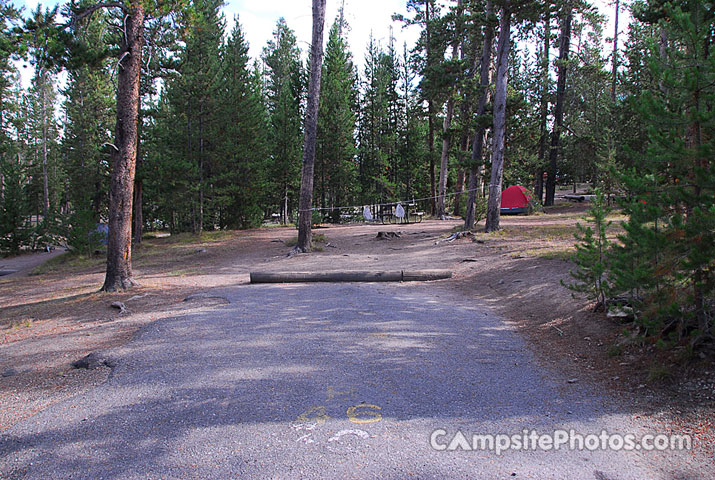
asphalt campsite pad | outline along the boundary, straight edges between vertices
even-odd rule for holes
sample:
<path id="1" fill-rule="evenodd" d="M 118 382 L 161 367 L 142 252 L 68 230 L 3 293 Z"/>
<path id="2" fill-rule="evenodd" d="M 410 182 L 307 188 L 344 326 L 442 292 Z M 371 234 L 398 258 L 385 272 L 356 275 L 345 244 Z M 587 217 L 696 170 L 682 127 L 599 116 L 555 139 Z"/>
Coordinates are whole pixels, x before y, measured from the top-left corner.
<path id="1" fill-rule="evenodd" d="M 14 426 L 0 436 L 0 478 L 60 479 L 219 478 L 367 478 L 393 479 L 498 478 L 642 479 L 664 478 L 644 452 L 570 450 L 546 451 L 438 451 L 429 445 L 434 430 L 445 430 L 439 441 L 446 444 L 454 434 L 518 434 L 528 428 L 543 433 L 572 428 L 584 434 L 607 432 L 646 433 L 630 423 L 628 415 L 587 387 L 539 366 L 523 340 L 503 321 L 478 304 L 462 298 L 440 284 L 339 284 L 248 285 L 211 290 L 230 301 L 206 312 L 161 320 L 147 326 L 129 343 L 108 353 L 117 363 L 108 381 L 95 389 L 54 406 Z"/>

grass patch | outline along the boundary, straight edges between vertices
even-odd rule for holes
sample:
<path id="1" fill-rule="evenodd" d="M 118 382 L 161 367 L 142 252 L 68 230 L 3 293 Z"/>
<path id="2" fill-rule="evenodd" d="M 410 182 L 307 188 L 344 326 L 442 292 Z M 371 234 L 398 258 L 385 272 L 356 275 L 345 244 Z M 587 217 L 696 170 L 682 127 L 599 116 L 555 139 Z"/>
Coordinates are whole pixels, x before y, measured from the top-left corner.
<path id="1" fill-rule="evenodd" d="M 198 270 L 194 268 L 190 268 L 192 269 L 179 269 L 170 271 L 164 274 L 165 277 L 184 277 L 193 275 L 198 273 Z"/>
<path id="2" fill-rule="evenodd" d="M 475 240 L 477 240 L 485 242 L 489 240 L 500 239 L 505 239 L 509 237 L 513 232 L 510 230 L 505 229 L 501 229 L 497 231 L 488 233 L 484 232 L 482 228 L 477 231 L 473 231 L 474 236 Z M 462 231 L 463 229 L 458 230 Z"/>
<path id="3" fill-rule="evenodd" d="M 572 247 L 566 246 L 560 247 L 545 247 L 528 249 L 515 252 L 510 255 L 514 258 L 527 257 L 533 257 L 554 260 L 571 261 L 571 260 L 576 250 Z"/>
<path id="4" fill-rule="evenodd" d="M 142 237 L 144 239 L 148 239 L 165 238 L 169 237 L 171 235 L 169 232 L 163 231 L 156 231 L 152 232 L 145 232 Z"/>
<path id="5" fill-rule="evenodd" d="M 574 241 L 574 234 L 576 231 L 575 225 L 562 225 L 547 225 L 529 226 L 524 228 L 523 235 L 529 238 L 551 241 Z"/>
<path id="6" fill-rule="evenodd" d="M 21 328 L 28 328 L 32 326 L 34 321 L 30 318 L 20 321 L 12 321 L 9 327 L 10 330 L 13 330 Z"/>
<path id="7" fill-rule="evenodd" d="M 216 231 L 207 231 L 200 234 L 201 235 L 190 233 L 179 233 L 163 238 L 157 238 L 156 241 L 164 245 L 177 245 L 200 244 L 214 243 L 226 240 L 232 238 L 236 235 L 236 231 L 218 230 Z"/>
<path id="8" fill-rule="evenodd" d="M 87 255 L 70 252 L 65 253 L 53 258 L 31 271 L 29 275 L 34 276 L 60 272 L 71 272 L 94 268 L 101 266 L 106 262 L 106 255 L 102 254 L 94 255 Z"/>
<path id="9" fill-rule="evenodd" d="M 312 234 L 312 249 L 315 251 L 323 251 L 322 247 L 318 246 L 318 244 L 323 244 L 327 243 L 327 237 L 323 234 L 317 233 Z M 288 247 L 296 247 L 298 240 L 298 235 L 285 241 L 285 245 Z"/>

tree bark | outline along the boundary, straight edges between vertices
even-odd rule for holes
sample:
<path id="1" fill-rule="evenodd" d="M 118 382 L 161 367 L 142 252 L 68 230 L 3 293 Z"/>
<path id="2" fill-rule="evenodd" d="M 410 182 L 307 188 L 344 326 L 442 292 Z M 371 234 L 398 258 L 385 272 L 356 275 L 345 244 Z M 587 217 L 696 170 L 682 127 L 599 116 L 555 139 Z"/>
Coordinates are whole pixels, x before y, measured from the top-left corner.
<path id="1" fill-rule="evenodd" d="M 103 291 L 114 291 L 126 289 L 136 285 L 133 276 L 131 264 L 131 229 L 134 179 L 136 166 L 137 129 L 139 100 L 139 86 L 145 13 L 141 3 L 132 4 L 127 14 L 120 53 L 121 65 L 118 69 L 116 139 L 116 149 L 111 157 L 113 166 L 110 189 L 109 228 L 107 255 L 107 268 Z"/>
<path id="2" fill-rule="evenodd" d="M 451 135 L 450 131 L 454 109 L 454 100 L 450 97 L 447 102 L 447 109 L 445 117 L 443 121 L 443 135 L 441 159 L 440 165 L 439 186 L 436 215 L 439 219 L 444 220 L 446 217 L 445 204 L 445 200 L 447 181 L 449 154 L 451 139 Z"/>
<path id="3" fill-rule="evenodd" d="M 465 168 L 459 167 L 457 174 L 457 181 L 455 191 L 456 194 L 454 200 L 454 211 L 455 215 L 459 215 L 461 210 L 461 199 L 463 192 L 464 188 L 465 176 Z"/>
<path id="4" fill-rule="evenodd" d="M 535 182 L 535 194 L 539 202 L 543 202 L 544 192 L 544 178 L 546 155 L 548 140 L 548 132 L 547 128 L 550 78 L 549 72 L 550 68 L 550 58 L 551 30 L 550 26 L 551 22 L 550 10 L 547 7 L 546 16 L 544 23 L 544 37 L 542 67 L 542 91 L 540 109 L 540 136 L 538 158 L 538 165 Z"/>
<path id="5" fill-rule="evenodd" d="M 199 159 L 198 163 L 199 177 L 199 200 L 198 223 L 198 234 L 201 235 L 204 228 L 204 149 L 204 139 L 203 116 L 203 104 L 199 111 Z"/>
<path id="6" fill-rule="evenodd" d="M 311 250 L 312 236 L 312 206 L 315 156 L 317 133 L 317 124 L 319 107 L 323 53 L 323 40 L 326 4 L 326 0 L 313 0 L 312 4 L 313 14 L 313 23 L 311 57 L 311 67 L 306 115 L 306 126 L 303 156 L 301 187 L 299 206 L 299 228 L 298 241 L 295 249 L 306 253 Z"/>
<path id="7" fill-rule="evenodd" d="M 141 129 L 142 125 L 141 112 L 141 103 L 139 109 L 137 138 L 136 157 L 137 158 L 136 163 L 137 165 L 136 170 L 141 173 L 135 175 L 133 207 L 134 212 L 133 215 L 133 230 L 134 244 L 139 244 L 142 242 L 143 230 L 143 181 L 141 177 L 142 156 L 141 151 Z"/>
<path id="8" fill-rule="evenodd" d="M 480 123 L 477 127 L 474 136 L 468 187 L 468 193 L 467 208 L 465 216 L 465 230 L 473 230 L 475 222 L 475 205 L 480 182 L 480 172 L 483 160 L 483 149 L 485 133 L 486 128 Z M 480 97 L 476 112 L 477 119 L 481 119 L 485 112 L 487 101 L 489 96 L 490 70 L 490 66 L 494 34 L 494 30 L 489 22 L 485 27 L 481 58 L 480 63 Z M 488 23 L 493 13 L 493 6 L 491 0 L 488 0 L 486 6 L 486 14 Z"/>
<path id="9" fill-rule="evenodd" d="M 451 90 L 447 103 L 447 111 L 443 123 L 443 139 L 440 168 L 439 185 L 439 192 L 437 208 L 437 217 L 444 220 L 446 216 L 445 202 L 448 174 L 449 152 L 452 138 L 451 131 L 451 127 L 454 110 L 454 99 Z M 462 13 L 462 0 L 458 0 L 457 9 L 457 14 L 455 22 L 455 38 L 452 44 L 452 61 L 457 60 L 459 48 L 461 34 L 460 29 L 460 20 Z"/>
<path id="10" fill-rule="evenodd" d="M 139 245 L 142 241 L 143 231 L 143 214 L 142 210 L 143 206 L 143 183 L 141 179 L 137 179 L 135 182 L 134 191 L 134 243 Z"/>
<path id="11" fill-rule="evenodd" d="M 614 36 L 613 41 L 612 66 L 612 78 L 611 93 L 612 101 L 615 102 L 616 98 L 617 77 L 618 59 L 618 46 L 619 24 L 619 18 L 620 0 L 615 0 Z"/>
<path id="12" fill-rule="evenodd" d="M 667 62 L 667 54 L 669 46 L 669 40 L 667 30 L 666 32 L 665 27 L 661 26 L 659 33 L 659 54 L 662 61 Z M 668 94 L 668 90 L 664 83 L 662 77 L 659 81 L 659 87 L 662 93 L 666 95 Z"/>
<path id="13" fill-rule="evenodd" d="M 427 141 L 429 160 L 430 186 L 430 213 L 435 214 L 437 209 L 436 204 L 436 168 L 434 156 L 434 109 L 433 102 L 430 98 L 428 101 L 428 130 Z"/>
<path id="14" fill-rule="evenodd" d="M 48 168 L 47 133 L 46 90 L 46 74 L 42 69 L 40 72 L 40 83 L 42 91 L 41 95 L 42 109 L 42 152 L 43 158 L 42 162 L 43 184 L 43 220 L 47 222 L 49 213 L 49 193 Z"/>
<path id="15" fill-rule="evenodd" d="M 552 134 L 549 156 L 549 168 L 547 180 L 545 205 L 549 206 L 554 204 L 556 181 L 557 163 L 561 145 L 561 131 L 563 127 L 564 103 L 566 88 L 567 64 L 569 57 L 571 30 L 572 12 L 569 6 L 568 10 L 562 19 L 560 36 L 558 72 L 554 126 Z"/>
<path id="16" fill-rule="evenodd" d="M 508 79 L 508 63 L 510 46 L 511 10 L 511 2 L 507 1 L 501 9 L 500 14 L 500 27 L 497 56 L 497 69 L 495 85 L 493 138 L 492 157 L 492 164 L 485 232 L 491 232 L 499 230 L 502 179 L 505 153 L 506 115 L 506 103 Z"/>
<path id="17" fill-rule="evenodd" d="M 432 98 L 428 98 L 428 132 L 427 141 L 429 160 L 430 186 L 430 213 L 434 215 L 437 209 L 436 202 L 436 192 L 437 194 L 434 154 L 434 104 Z M 434 0 L 425 0 L 425 22 L 426 44 L 426 52 L 427 63 L 430 64 L 431 58 L 431 7 Z"/>

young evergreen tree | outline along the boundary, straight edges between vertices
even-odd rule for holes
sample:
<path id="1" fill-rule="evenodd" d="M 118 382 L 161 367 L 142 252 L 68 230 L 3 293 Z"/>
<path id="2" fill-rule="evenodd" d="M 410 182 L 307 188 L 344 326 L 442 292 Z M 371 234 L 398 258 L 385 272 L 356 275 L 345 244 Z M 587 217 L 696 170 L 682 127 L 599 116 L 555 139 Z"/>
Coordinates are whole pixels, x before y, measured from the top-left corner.
<path id="1" fill-rule="evenodd" d="M 573 260 L 578 268 L 570 273 L 575 282 L 570 284 L 561 283 L 573 291 L 586 294 L 588 299 L 597 301 L 596 309 L 603 308 L 611 293 L 608 277 L 609 266 L 610 242 L 607 235 L 607 230 L 611 222 L 607 220 L 610 211 L 603 192 L 596 190 L 594 200 L 585 219 L 589 224 L 585 226 L 577 222 L 577 231 L 574 235 L 577 241 L 575 254 Z"/>
<path id="2" fill-rule="evenodd" d="M 715 251 L 715 171 L 712 160 L 715 131 L 715 57 L 709 51 L 715 12 L 708 3 L 683 1 L 674 3 L 653 2 L 635 13 L 639 19 L 655 24 L 667 34 L 669 48 L 663 51 L 655 41 L 651 43 L 648 65 L 660 83 L 642 96 L 641 116 L 648 128 L 649 143 L 636 167 L 623 177 L 630 199 L 623 207 L 629 217 L 614 271 L 615 283 L 623 289 L 638 290 L 643 311 L 642 319 L 651 328 L 650 333 L 659 333 L 675 340 L 689 338 L 694 346 L 713 342 L 715 335 L 713 320 L 715 282 L 713 278 Z"/>

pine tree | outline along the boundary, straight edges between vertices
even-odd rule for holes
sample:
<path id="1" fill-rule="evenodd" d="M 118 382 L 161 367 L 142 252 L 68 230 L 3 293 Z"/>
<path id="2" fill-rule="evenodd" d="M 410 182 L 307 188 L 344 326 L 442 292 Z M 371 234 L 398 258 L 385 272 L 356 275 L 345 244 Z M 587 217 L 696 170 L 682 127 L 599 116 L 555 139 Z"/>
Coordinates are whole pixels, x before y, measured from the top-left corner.
<path id="1" fill-rule="evenodd" d="M 340 36 L 342 26 L 340 16 L 330 29 L 323 68 L 316 154 L 316 199 L 319 206 L 325 208 L 351 204 L 355 197 L 356 165 L 354 160 L 356 151 L 354 134 L 356 126 L 356 118 L 355 113 L 357 98 L 354 67 L 344 38 Z M 331 215 L 334 222 L 339 221 L 340 210 L 332 210 Z"/>
<path id="2" fill-rule="evenodd" d="M 269 166 L 270 189 L 273 193 L 272 204 L 279 208 L 281 222 L 287 224 L 296 204 L 300 166 L 302 138 L 301 105 L 303 93 L 302 67 L 300 60 L 300 52 L 294 32 L 290 29 L 282 17 L 277 24 L 272 39 L 264 49 L 263 60 L 267 69 L 266 78 L 267 103 L 270 123 L 269 143 L 272 147 L 271 152 L 271 162 Z"/>
<path id="3" fill-rule="evenodd" d="M 574 235 L 577 241 L 575 254 L 573 260 L 577 267 L 575 271 L 569 272 L 576 282 L 566 285 L 572 291 L 586 294 L 588 299 L 597 301 L 596 309 L 604 307 L 608 298 L 611 294 L 611 290 L 607 276 L 609 269 L 609 252 L 610 244 L 606 230 L 612 223 L 606 219 L 610 212 L 603 192 L 596 190 L 594 200 L 585 219 L 590 224 L 585 226 L 577 222 L 577 231 Z"/>
<path id="4" fill-rule="evenodd" d="M 715 238 L 715 174 L 712 161 L 713 149 L 712 140 L 715 135 L 715 56 L 709 54 L 709 41 L 715 13 L 709 5 L 698 2 L 680 2 L 662 5 L 654 3 L 636 13 L 639 19 L 656 24 L 667 35 L 669 48 L 661 50 L 656 42 L 651 43 L 648 64 L 654 78 L 661 81 L 642 96 L 641 116 L 648 129 L 648 144 L 635 168 L 623 177 L 630 199 L 623 207 L 630 219 L 624 224 L 626 231 L 622 238 L 624 248 L 618 252 L 618 267 L 614 269 L 615 283 L 623 289 L 637 290 L 643 311 L 642 319 L 653 333 L 672 336 L 674 340 L 690 338 L 693 346 L 712 341 L 715 336 L 713 317 Z"/>
<path id="5" fill-rule="evenodd" d="M 117 60 L 120 65 L 117 72 L 116 114 L 117 118 L 114 147 L 112 155 L 112 174 L 110 184 L 109 229 L 107 255 L 107 267 L 103 291 L 113 291 L 127 289 L 135 285 L 131 263 L 133 192 L 139 131 L 138 120 L 140 105 L 140 84 L 145 30 L 148 25 L 170 15 L 178 15 L 186 10 L 186 0 L 176 0 L 165 2 L 140 1 L 134 2 L 79 4 L 72 0 L 66 9 L 71 19 L 59 35 L 65 49 L 75 53 L 73 42 L 67 39 L 72 29 L 99 10 L 109 9 L 116 14 L 120 23 L 112 25 L 122 33 L 118 38 Z"/>
<path id="6" fill-rule="evenodd" d="M 112 132 L 114 125 L 114 112 L 115 102 L 109 62 L 105 60 L 94 64 L 74 65 L 67 69 L 67 85 L 63 92 L 66 99 L 64 106 L 64 134 L 61 147 L 64 166 L 69 181 L 65 201 L 71 205 L 71 210 L 68 214 L 66 235 L 70 246 L 89 253 L 95 249 L 88 240 L 98 223 L 107 219 L 108 201 L 108 190 L 110 174 Z M 100 14 L 89 19 L 75 30 L 76 41 L 100 52 L 108 47 L 103 38 L 107 14 Z"/>
<path id="7" fill-rule="evenodd" d="M 314 167 L 317 138 L 317 128 L 321 90 L 321 83 L 323 60 L 323 42 L 326 7 L 326 0 L 312 0 L 312 15 L 313 23 L 310 56 L 309 82 L 306 102 L 305 131 L 302 163 L 300 197 L 299 203 L 298 238 L 294 251 L 308 253 L 312 248 L 312 211 L 314 188 Z"/>
<path id="8" fill-rule="evenodd" d="M 195 166 L 187 173 L 193 173 L 191 188 L 192 196 L 191 214 L 192 220 L 191 226 L 194 233 L 201 233 L 205 227 L 213 226 L 216 218 L 211 218 L 210 203 L 212 199 L 211 182 L 215 162 L 214 153 L 218 137 L 216 133 L 218 114 L 217 93 L 219 88 L 221 75 L 220 56 L 224 24 L 223 16 L 220 11 L 222 0 L 202 0 L 195 3 L 185 47 L 181 53 L 178 66 L 178 74 L 168 86 L 167 93 L 172 109 L 182 120 L 183 132 L 179 133 L 173 140 L 183 147 L 181 152 L 186 162 Z"/>
<path id="9" fill-rule="evenodd" d="M 58 161 L 58 145 L 59 133 L 55 118 L 56 96 L 54 85 L 54 77 L 49 72 L 38 69 L 32 80 L 30 88 L 24 99 L 24 105 L 26 117 L 26 156 L 32 161 L 31 180 L 29 194 L 37 199 L 37 212 L 42 215 L 43 232 L 50 230 L 54 222 L 53 218 L 58 206 L 58 196 L 59 184 L 64 176 Z"/>
<path id="10" fill-rule="evenodd" d="M 361 203 L 374 203 L 394 198 L 397 193 L 398 184 L 397 173 L 399 142 L 399 93 L 397 89 L 399 81 L 398 64 L 394 47 L 387 52 L 382 51 L 376 42 L 371 38 L 368 46 L 365 62 L 359 117 L 358 153 L 359 171 L 358 175 L 361 191 Z"/>
<path id="11" fill-rule="evenodd" d="M 419 25 L 422 29 L 417 44 L 414 49 L 413 54 L 416 69 L 422 78 L 420 92 L 427 105 L 426 115 L 428 126 L 426 138 L 426 144 L 428 152 L 426 162 L 428 167 L 430 190 L 430 212 L 434 214 L 437 208 L 436 155 L 434 142 L 437 117 L 437 107 L 440 103 L 441 92 L 439 86 L 442 73 L 438 66 L 443 58 L 446 47 L 444 36 L 440 34 L 442 19 L 440 15 L 440 7 L 435 0 L 407 0 L 406 9 L 415 13 L 412 18 L 406 18 L 400 15 L 393 16 L 395 19 L 403 22 L 407 25 Z"/>
<path id="12" fill-rule="evenodd" d="M 56 54 L 60 46 L 55 33 L 54 22 L 59 7 L 43 11 L 42 6 L 38 5 L 31 17 L 25 22 L 25 27 L 31 62 L 35 69 L 31 94 L 36 98 L 37 104 L 33 106 L 33 118 L 38 120 L 36 136 L 39 140 L 38 145 L 40 152 L 42 187 L 42 209 L 43 221 L 47 224 L 52 222 L 50 215 L 50 178 L 49 152 L 54 121 L 54 97 L 53 74 L 56 69 Z"/>
<path id="13" fill-rule="evenodd" d="M 264 215 L 262 206 L 266 198 L 266 174 L 268 150 L 267 137 L 268 122 L 266 110 L 261 98 L 260 77 L 249 68 L 248 46 L 237 17 L 233 31 L 222 51 L 223 64 L 218 101 L 217 149 L 213 179 L 220 227 L 247 228 L 260 225 Z"/>

